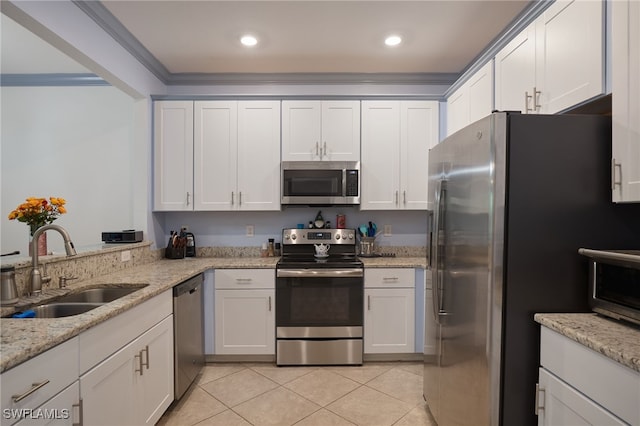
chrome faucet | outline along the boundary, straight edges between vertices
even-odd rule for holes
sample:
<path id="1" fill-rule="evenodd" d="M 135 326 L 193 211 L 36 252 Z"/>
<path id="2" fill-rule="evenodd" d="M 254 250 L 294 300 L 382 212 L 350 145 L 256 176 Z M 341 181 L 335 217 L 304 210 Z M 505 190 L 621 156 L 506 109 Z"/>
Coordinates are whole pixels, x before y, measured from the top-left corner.
<path id="1" fill-rule="evenodd" d="M 31 295 L 37 295 L 41 293 L 43 282 L 48 283 L 52 278 L 48 276 L 43 276 L 39 268 L 38 249 L 38 237 L 44 232 L 48 230 L 54 230 L 58 232 L 62 235 L 64 241 L 65 249 L 67 256 L 72 256 L 77 254 L 73 244 L 67 231 L 61 226 L 53 224 L 49 224 L 38 228 L 34 233 L 31 247 L 32 251 L 32 269 L 30 278 L 31 290 Z"/>

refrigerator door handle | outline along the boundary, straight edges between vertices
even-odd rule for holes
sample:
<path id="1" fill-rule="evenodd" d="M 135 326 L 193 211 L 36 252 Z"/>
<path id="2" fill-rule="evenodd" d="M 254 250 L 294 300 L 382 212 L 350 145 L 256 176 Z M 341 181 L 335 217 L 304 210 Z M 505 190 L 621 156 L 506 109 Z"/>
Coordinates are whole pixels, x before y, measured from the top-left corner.
<path id="1" fill-rule="evenodd" d="M 433 298 L 432 296 L 434 318 L 437 324 L 441 324 L 440 317 L 448 315 L 442 308 L 442 299 L 440 282 L 443 282 L 443 271 L 440 270 L 440 232 L 442 215 L 443 201 L 443 196 L 446 191 L 446 185 L 444 180 L 439 180 L 437 183 L 433 224 L 433 239 L 432 244 L 433 266 L 432 270 L 433 276 L 433 282 L 432 286 Z"/>

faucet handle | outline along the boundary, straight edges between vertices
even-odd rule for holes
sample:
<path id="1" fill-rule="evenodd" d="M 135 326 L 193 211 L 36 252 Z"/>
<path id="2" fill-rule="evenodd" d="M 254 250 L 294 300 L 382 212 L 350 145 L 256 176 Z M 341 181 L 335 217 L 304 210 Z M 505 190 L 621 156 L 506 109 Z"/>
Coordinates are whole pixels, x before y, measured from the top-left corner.
<path id="1" fill-rule="evenodd" d="M 70 277 L 60 276 L 59 279 L 59 288 L 65 288 L 67 284 L 67 281 L 76 279 L 79 277 Z"/>

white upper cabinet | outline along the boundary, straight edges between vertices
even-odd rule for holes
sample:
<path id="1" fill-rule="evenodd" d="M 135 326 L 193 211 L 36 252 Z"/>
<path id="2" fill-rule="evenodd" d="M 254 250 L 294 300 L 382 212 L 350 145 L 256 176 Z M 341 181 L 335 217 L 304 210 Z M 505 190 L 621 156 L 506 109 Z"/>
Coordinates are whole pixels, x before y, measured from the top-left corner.
<path id="1" fill-rule="evenodd" d="M 459 88 L 447 98 L 447 135 L 450 135 L 472 123 L 490 114 L 493 108 L 493 62 L 490 61 L 477 71 Z"/>
<path id="2" fill-rule="evenodd" d="M 612 121 L 613 125 L 612 134 L 613 139 L 612 152 L 612 194 L 614 202 L 640 202 L 640 3 L 636 0 L 617 0 L 612 3 Z"/>
<path id="3" fill-rule="evenodd" d="M 219 211 L 236 210 L 280 210 L 280 204 L 280 101 L 195 101 L 194 160 L 194 196 L 195 210 Z"/>
<path id="4" fill-rule="evenodd" d="M 154 211 L 176 211 L 193 209 L 193 101 L 162 101 L 154 103 Z"/>
<path id="5" fill-rule="evenodd" d="M 194 176 L 195 210 L 230 210 L 234 206 L 232 193 L 236 191 L 237 184 L 236 171 L 238 134 L 237 125 L 237 101 L 196 101 L 195 105 L 194 132 Z"/>
<path id="6" fill-rule="evenodd" d="M 438 142 L 438 101 L 362 101 L 362 187 L 361 210 L 392 210 L 411 209 L 418 210 L 427 208 L 428 150 Z"/>
<path id="7" fill-rule="evenodd" d="M 540 16 L 501 50 L 495 57 L 495 108 L 499 110 L 518 110 L 524 113 L 556 113 L 594 97 L 604 92 L 604 5 L 602 1 L 586 0 L 557 0 Z"/>
<path id="8" fill-rule="evenodd" d="M 282 161 L 360 161 L 360 101 L 322 101 L 305 100 L 301 101 L 282 101 Z"/>

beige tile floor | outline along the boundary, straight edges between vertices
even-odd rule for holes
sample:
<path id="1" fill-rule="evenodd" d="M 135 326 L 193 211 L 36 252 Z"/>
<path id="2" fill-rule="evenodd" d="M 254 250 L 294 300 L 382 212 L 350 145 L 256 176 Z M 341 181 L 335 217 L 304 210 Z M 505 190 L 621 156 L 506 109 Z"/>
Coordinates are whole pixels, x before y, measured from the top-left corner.
<path id="1" fill-rule="evenodd" d="M 160 420 L 158 425 L 201 426 L 261 426 L 265 425 L 282 426 L 294 425 L 301 426 L 435 426 L 422 397 L 422 382 L 423 364 L 415 362 L 402 362 L 374 363 L 366 362 L 363 366 L 325 367 L 280 367 L 266 363 L 225 363 L 207 364 L 194 384 L 178 403 L 174 403 Z"/>

